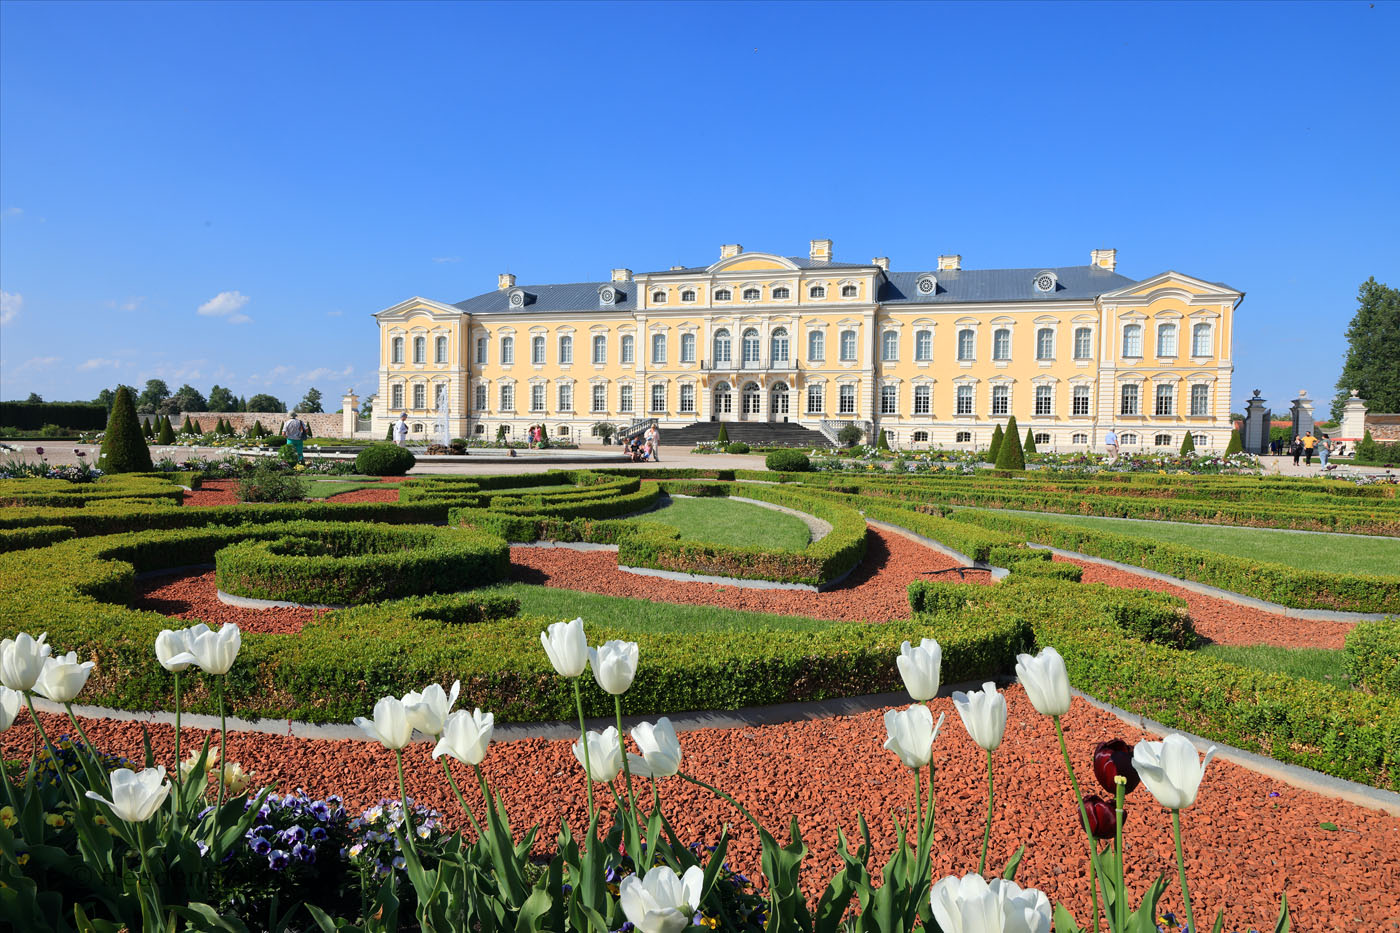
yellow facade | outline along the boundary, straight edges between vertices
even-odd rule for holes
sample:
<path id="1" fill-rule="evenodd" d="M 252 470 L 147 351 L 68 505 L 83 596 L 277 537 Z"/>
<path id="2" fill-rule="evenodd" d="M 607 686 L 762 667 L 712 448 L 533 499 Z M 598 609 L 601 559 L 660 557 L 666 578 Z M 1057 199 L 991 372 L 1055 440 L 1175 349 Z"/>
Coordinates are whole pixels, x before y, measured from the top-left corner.
<path id="1" fill-rule="evenodd" d="M 961 256 L 942 256 L 923 273 L 891 273 L 884 259 L 852 265 L 829 260 L 830 241 L 814 241 L 808 261 L 726 246 L 718 263 L 637 275 L 615 269 L 612 281 L 563 286 L 519 286 L 503 275 L 498 289 L 454 306 L 416 297 L 379 313 L 381 370 L 374 424 L 380 432 L 403 411 L 423 439 L 441 430 L 440 393 L 451 436 L 494 436 L 501 425 L 516 439 L 532 424 L 545 424 L 553 437 L 582 440 L 599 421 L 627 427 L 645 418 L 668 428 L 713 421 L 790 421 L 833 435 L 845 421 L 885 432 L 893 445 L 906 448 L 986 446 L 995 425 L 1014 415 L 1042 449 L 1075 450 L 1101 446 L 1106 431 L 1114 427 L 1129 448 L 1177 447 L 1188 430 L 1204 448 L 1224 448 L 1230 433 L 1231 317 L 1243 293 L 1170 271 L 1138 282 L 1115 273 L 1116 253 L 1095 249 L 1089 266 L 1043 270 L 961 270 Z"/>

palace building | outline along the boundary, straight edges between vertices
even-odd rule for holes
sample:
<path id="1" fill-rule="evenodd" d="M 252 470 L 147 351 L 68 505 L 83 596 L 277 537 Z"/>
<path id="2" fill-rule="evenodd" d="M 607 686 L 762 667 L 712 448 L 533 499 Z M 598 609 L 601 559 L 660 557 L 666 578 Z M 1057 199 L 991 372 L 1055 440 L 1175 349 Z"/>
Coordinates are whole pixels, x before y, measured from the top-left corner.
<path id="1" fill-rule="evenodd" d="M 413 439 L 437 435 L 444 417 L 451 436 L 494 438 L 501 427 L 515 440 L 532 424 L 544 424 L 553 438 L 584 441 L 600 421 L 624 427 L 655 419 L 664 430 L 720 422 L 791 422 L 831 438 L 849 421 L 870 432 L 884 429 L 893 447 L 986 447 L 995 425 L 1014 415 L 1043 451 L 1097 449 L 1110 426 L 1118 432 L 1124 451 L 1178 448 L 1189 432 L 1198 448 L 1222 450 L 1230 437 L 1233 315 L 1244 293 L 1170 270 L 1139 280 L 1118 273 L 1115 249 L 1092 249 L 1088 265 L 1049 268 L 964 269 L 960 255 L 943 255 L 913 271 L 892 271 L 886 257 L 855 264 L 834 259 L 831 240 L 819 239 L 804 258 L 725 247 L 713 264 L 642 273 L 614 268 L 606 281 L 565 284 L 517 284 L 515 275 L 501 274 L 495 290 L 452 304 L 416 297 L 379 312 L 380 364 L 374 427 L 379 434 L 407 411 Z"/>

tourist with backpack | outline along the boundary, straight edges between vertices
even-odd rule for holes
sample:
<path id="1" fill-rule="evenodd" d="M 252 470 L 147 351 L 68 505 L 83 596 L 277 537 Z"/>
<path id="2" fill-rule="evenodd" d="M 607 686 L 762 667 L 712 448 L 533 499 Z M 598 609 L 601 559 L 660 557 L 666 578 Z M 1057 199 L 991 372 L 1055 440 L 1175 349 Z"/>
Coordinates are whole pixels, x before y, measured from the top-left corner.
<path id="1" fill-rule="evenodd" d="M 282 425 L 280 433 L 295 450 L 298 463 L 303 462 L 304 458 L 304 442 L 310 433 L 309 426 L 300 417 L 299 413 L 294 411 L 286 422 Z"/>

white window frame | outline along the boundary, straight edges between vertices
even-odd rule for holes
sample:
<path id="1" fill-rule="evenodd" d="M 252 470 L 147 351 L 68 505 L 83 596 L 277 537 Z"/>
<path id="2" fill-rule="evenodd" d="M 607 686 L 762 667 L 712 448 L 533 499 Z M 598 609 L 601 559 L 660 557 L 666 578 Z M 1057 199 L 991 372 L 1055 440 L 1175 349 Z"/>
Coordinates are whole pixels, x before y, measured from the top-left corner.
<path id="1" fill-rule="evenodd" d="M 478 411 L 482 411 L 486 409 L 488 404 L 488 388 L 486 384 L 480 383 L 475 386 L 473 395 L 474 409 Z"/>
<path id="2" fill-rule="evenodd" d="M 848 384 L 841 384 L 838 390 L 838 414 L 856 414 L 856 386 Z"/>
<path id="3" fill-rule="evenodd" d="M 824 331 L 818 329 L 814 329 L 808 332 L 808 362 L 824 361 L 825 343 L 824 339 L 825 335 Z"/>
<path id="4" fill-rule="evenodd" d="M 591 412 L 607 412 L 607 387 L 603 384 L 593 384 L 591 391 Z"/>
<path id="5" fill-rule="evenodd" d="M 631 365 L 635 364 L 635 338 L 632 334 L 627 334 L 622 336 L 620 344 L 620 362 L 624 365 Z"/>
<path id="6" fill-rule="evenodd" d="M 825 412 L 825 385 L 821 383 L 808 383 L 806 397 L 806 414 L 819 414 Z"/>
<path id="7" fill-rule="evenodd" d="M 932 387 L 928 385 L 918 385 L 914 387 L 913 406 L 913 415 L 931 415 Z"/>
<path id="8" fill-rule="evenodd" d="M 530 385 L 530 412 L 545 412 L 547 403 L 546 386 L 542 383 L 535 383 Z"/>
<path id="9" fill-rule="evenodd" d="M 499 387 L 500 411 L 513 412 L 515 407 L 514 402 L 514 384 L 503 384 Z"/>
<path id="10" fill-rule="evenodd" d="M 1054 415 L 1054 387 L 1050 385 L 1037 385 L 1034 390 L 1033 405 L 1033 417 L 1050 417 Z"/>
<path id="11" fill-rule="evenodd" d="M 790 335 L 786 327 L 778 327 L 773 330 L 770 336 L 770 361 L 776 363 L 787 363 L 790 358 Z"/>
<path id="12" fill-rule="evenodd" d="M 655 333 L 651 335 L 651 364 L 664 364 L 667 360 L 667 345 L 666 334 L 662 333 Z"/>
<path id="13" fill-rule="evenodd" d="M 546 363 L 546 339 L 544 335 L 534 335 L 531 339 L 531 361 L 532 365 L 542 365 Z"/>
<path id="14" fill-rule="evenodd" d="M 688 383 L 682 383 L 679 389 L 679 413 L 692 414 L 696 412 L 696 398 L 695 385 Z"/>
<path id="15" fill-rule="evenodd" d="M 514 360 L 514 340 L 513 336 L 508 335 L 502 337 L 500 341 L 500 361 L 501 365 L 512 365 Z"/>
<path id="16" fill-rule="evenodd" d="M 1071 413 L 1073 417 L 1086 417 L 1091 416 L 1092 394 L 1090 387 L 1086 385 L 1075 385 L 1072 390 L 1072 409 Z"/>
<path id="17" fill-rule="evenodd" d="M 401 335 L 391 338 L 391 343 L 390 362 L 393 364 L 404 364 L 404 339 Z"/>
<path id="18" fill-rule="evenodd" d="M 1209 357 L 1212 351 L 1213 337 L 1213 329 L 1211 324 L 1206 322 L 1196 322 L 1192 328 L 1192 357 Z"/>
<path id="19" fill-rule="evenodd" d="M 489 338 L 485 336 L 479 336 L 476 341 L 476 363 L 479 365 L 485 365 L 488 361 L 488 354 Z"/>
<path id="20" fill-rule="evenodd" d="M 975 386 L 965 384 L 956 386 L 955 397 L 955 414 L 963 416 L 975 415 Z"/>
<path id="21" fill-rule="evenodd" d="M 558 383 L 556 395 L 557 403 L 557 410 L 561 412 L 571 412 L 574 410 L 573 399 L 573 383 Z"/>
<path id="22" fill-rule="evenodd" d="M 1036 329 L 1036 361 L 1053 361 L 1055 357 L 1055 329 L 1051 327 L 1041 327 Z"/>
<path id="23" fill-rule="evenodd" d="M 725 302 L 732 301 L 732 289 L 726 288 L 722 288 L 714 291 L 713 296 L 713 300 L 717 302 Z"/>
<path id="24" fill-rule="evenodd" d="M 395 384 L 390 387 L 390 410 L 404 410 L 404 388 L 403 384 Z"/>
<path id="25" fill-rule="evenodd" d="M 680 363 L 694 363 L 696 360 L 696 336 L 692 333 L 682 333 L 680 340 Z"/>
<path id="26" fill-rule="evenodd" d="M 592 342 L 592 362 L 596 365 L 601 365 L 606 364 L 607 358 L 607 339 L 606 335 L 594 335 Z"/>
<path id="27" fill-rule="evenodd" d="M 558 343 L 559 365 L 571 365 L 573 362 L 573 339 L 571 335 L 561 335 L 558 339 Z"/>
<path id="28" fill-rule="evenodd" d="M 1190 417 L 1205 417 L 1210 415 L 1210 402 L 1211 386 L 1207 383 L 1193 383 L 1190 388 Z"/>
<path id="29" fill-rule="evenodd" d="M 713 362 L 717 364 L 731 364 L 733 359 L 732 348 L 732 335 L 728 328 L 720 328 L 715 332 L 712 342 Z"/>
<path id="30" fill-rule="evenodd" d="M 1167 383 L 1158 383 L 1154 390 L 1154 417 L 1171 417 L 1175 415 L 1175 402 L 1177 391 L 1175 384 Z"/>
<path id="31" fill-rule="evenodd" d="M 750 286 L 742 289 L 741 294 L 741 300 L 749 302 L 756 302 L 761 300 L 763 291 L 759 288 Z"/>
<path id="32" fill-rule="evenodd" d="M 772 289 L 771 298 L 775 301 L 783 301 L 790 300 L 791 292 L 787 286 L 777 286 Z"/>
<path id="33" fill-rule="evenodd" d="M 956 346 L 957 358 L 958 362 L 968 362 L 976 360 L 976 331 L 972 328 L 963 327 L 957 331 L 957 342 Z"/>
<path id="34" fill-rule="evenodd" d="M 1141 359 L 1143 351 L 1143 325 L 1135 322 L 1125 324 L 1123 328 L 1122 357 L 1126 359 Z"/>
<path id="35" fill-rule="evenodd" d="M 415 336 L 413 340 L 413 362 L 416 364 L 426 364 L 426 337 L 422 336 Z"/>
<path id="36" fill-rule="evenodd" d="M 665 383 L 657 382 L 651 384 L 649 393 L 650 409 L 650 413 L 662 413 L 666 412 L 667 394 L 667 387 Z"/>
<path id="37" fill-rule="evenodd" d="M 666 290 L 657 290 L 652 292 L 651 297 L 651 303 L 654 305 L 666 304 L 668 299 Z"/>
<path id="38" fill-rule="evenodd" d="M 449 349 L 448 338 L 445 336 L 436 336 L 434 344 L 434 359 L 436 364 L 445 364 L 449 362 Z"/>
<path id="39" fill-rule="evenodd" d="M 635 410 L 635 397 L 634 386 L 628 384 L 624 384 L 619 387 L 619 413 L 633 413 Z"/>
<path id="40" fill-rule="evenodd" d="M 761 339 L 757 328 L 750 327 L 745 329 L 741 335 L 741 360 L 744 366 L 758 365 L 761 360 Z"/>
<path id="41" fill-rule="evenodd" d="M 1158 358 L 1166 358 L 1173 359 L 1177 357 L 1179 346 L 1179 333 L 1177 325 L 1173 322 L 1168 322 L 1157 325 L 1156 354 Z M 1163 344 L 1169 339 L 1169 345 Z"/>
<path id="42" fill-rule="evenodd" d="M 858 342 L 855 330 L 851 329 L 841 330 L 839 335 L 840 347 L 840 362 L 858 362 Z"/>
<path id="43" fill-rule="evenodd" d="M 1012 332 L 1010 327 L 999 327 L 993 330 L 993 361 L 1011 361 L 1012 347 Z M 1005 335 L 1004 344 L 1001 335 Z"/>
<path id="44" fill-rule="evenodd" d="M 809 299 L 820 300 L 826 298 L 826 289 L 824 285 L 817 284 L 809 287 L 808 292 Z"/>
<path id="45" fill-rule="evenodd" d="M 933 352 L 933 332 L 928 329 L 921 329 L 915 332 L 915 362 L 928 362 L 932 360 Z"/>
<path id="46" fill-rule="evenodd" d="M 1074 330 L 1074 360 L 1086 360 L 1092 358 L 1093 345 L 1092 338 L 1092 328 L 1080 326 Z"/>
<path id="47" fill-rule="evenodd" d="M 1008 416 L 1010 412 L 1010 386 L 1003 384 L 993 384 L 991 391 L 991 416 L 996 417 Z"/>
<path id="48" fill-rule="evenodd" d="M 421 383 L 417 383 L 412 386 L 413 410 L 421 411 L 427 409 L 427 388 L 425 384 Z"/>
<path id="49" fill-rule="evenodd" d="M 880 415 L 898 415 L 898 407 L 899 399 L 898 386 L 894 385 L 885 385 L 880 387 Z"/>
<path id="50" fill-rule="evenodd" d="M 1141 386 L 1136 383 L 1124 383 L 1120 385 L 1118 410 L 1120 416 L 1133 417 L 1141 416 L 1142 401 L 1141 396 Z M 1131 405 L 1128 403 L 1131 396 Z"/>

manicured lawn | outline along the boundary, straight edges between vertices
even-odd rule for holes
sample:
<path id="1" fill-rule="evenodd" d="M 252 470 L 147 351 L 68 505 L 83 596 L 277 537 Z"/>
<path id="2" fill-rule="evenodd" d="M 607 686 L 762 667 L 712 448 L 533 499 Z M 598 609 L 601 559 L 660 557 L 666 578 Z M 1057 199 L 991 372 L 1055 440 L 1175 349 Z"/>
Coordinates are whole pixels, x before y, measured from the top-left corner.
<path id="1" fill-rule="evenodd" d="M 1292 649 L 1266 645 L 1248 646 L 1226 645 L 1208 645 L 1198 650 L 1200 654 L 1223 661 L 1262 671 L 1321 682 L 1348 689 L 1349 683 L 1344 652 L 1339 650 L 1308 648 Z"/>
<path id="2" fill-rule="evenodd" d="M 321 499 L 341 493 L 367 488 L 397 488 L 398 483 L 382 483 L 377 480 L 314 479 L 308 483 L 307 498 L 316 499 Z"/>
<path id="3" fill-rule="evenodd" d="M 654 522 L 676 528 L 684 539 L 734 546 L 749 546 L 789 550 L 803 550 L 810 541 L 810 531 L 802 520 L 794 516 L 746 503 L 720 498 L 674 498 L 662 508 L 636 517 L 638 521 Z"/>
<path id="4" fill-rule="evenodd" d="M 1036 513 L 1036 519 L 1079 525 L 1114 533 L 1144 537 L 1163 542 L 1192 546 L 1240 557 L 1314 570 L 1347 573 L 1363 573 L 1393 576 L 1400 575 L 1400 539 L 1375 536 L 1352 536 L 1321 534 L 1305 534 L 1279 530 L 1212 525 L 1174 524 L 1150 521 L 1108 519 L 1099 517 Z"/>

